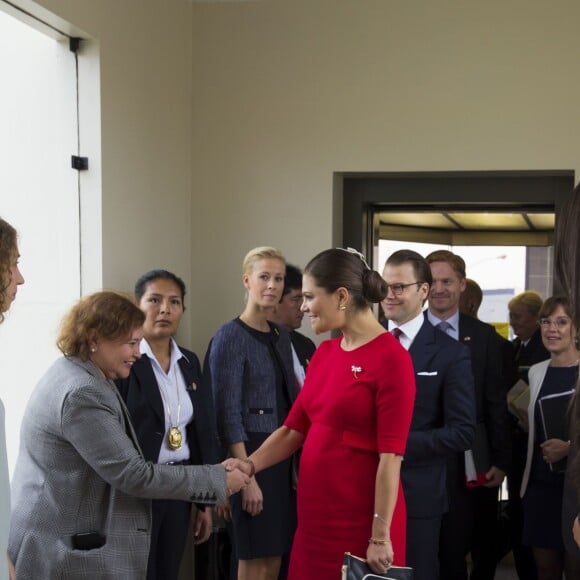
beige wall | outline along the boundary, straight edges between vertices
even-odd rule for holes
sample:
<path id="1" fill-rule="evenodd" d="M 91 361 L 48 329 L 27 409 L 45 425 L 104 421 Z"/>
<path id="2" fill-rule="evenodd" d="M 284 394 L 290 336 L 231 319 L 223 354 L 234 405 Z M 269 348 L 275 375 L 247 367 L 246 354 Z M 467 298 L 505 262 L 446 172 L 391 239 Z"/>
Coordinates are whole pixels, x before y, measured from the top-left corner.
<path id="1" fill-rule="evenodd" d="M 99 40 L 101 66 L 103 229 L 103 277 L 105 285 L 129 287 L 135 275 L 148 266 L 162 264 L 181 272 L 190 286 L 191 345 L 201 354 L 218 325 L 241 310 L 243 301 L 239 269 L 244 252 L 256 245 L 278 245 L 290 259 L 302 266 L 314 253 L 333 244 L 333 173 L 343 171 L 409 171 L 523 169 L 577 169 L 580 165 L 579 74 L 580 46 L 576 40 L 580 6 L 576 1 L 494 0 L 485 3 L 435 0 L 274 0 L 191 4 L 184 0 L 42 0 L 41 4 Z"/>
<path id="2" fill-rule="evenodd" d="M 215 266 L 217 274 L 199 282 L 199 295 L 210 301 L 200 315 L 203 329 L 218 321 L 212 306 L 223 303 L 224 317 L 233 313 L 231 297 L 243 252 L 256 244 L 272 243 L 281 247 L 290 259 L 302 264 L 316 252 L 332 244 L 333 171 L 411 171 L 521 169 L 574 169 L 580 166 L 579 74 L 580 48 L 575 35 L 580 19 L 579 2 L 497 1 L 488 2 L 377 0 L 275 0 L 194 6 L 193 192 L 194 196 L 194 246 L 213 247 L 217 251 L 199 253 L 198 265 L 203 273 Z"/>
<path id="3" fill-rule="evenodd" d="M 102 274 L 88 285 L 88 289 L 103 287 L 131 290 L 137 275 L 152 267 L 164 267 L 179 273 L 191 286 L 191 223 L 192 207 L 191 190 L 192 4 L 184 0 L 42 0 L 38 3 L 23 1 L 22 5 L 69 33 L 91 39 L 82 49 L 80 82 L 81 98 L 81 140 L 85 145 L 81 153 L 90 156 L 90 171 L 81 175 L 84 206 L 90 208 L 86 228 L 94 229 L 91 219 L 99 223 L 97 196 L 102 192 L 102 225 L 97 232 L 91 231 L 92 242 L 97 242 L 102 253 Z M 191 322 L 186 316 L 181 333 L 184 344 L 191 343 Z M 92 264 L 95 256 L 94 246 L 88 253 Z"/>

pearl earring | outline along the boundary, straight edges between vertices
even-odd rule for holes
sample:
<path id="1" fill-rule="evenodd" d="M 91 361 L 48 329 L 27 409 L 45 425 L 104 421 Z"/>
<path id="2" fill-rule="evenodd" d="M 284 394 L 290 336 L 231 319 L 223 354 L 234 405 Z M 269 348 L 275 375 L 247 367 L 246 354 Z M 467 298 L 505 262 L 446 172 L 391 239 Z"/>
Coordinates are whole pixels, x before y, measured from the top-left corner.
<path id="1" fill-rule="evenodd" d="M 92 353 L 96 352 L 97 349 L 95 347 L 91 347 L 90 352 Z"/>

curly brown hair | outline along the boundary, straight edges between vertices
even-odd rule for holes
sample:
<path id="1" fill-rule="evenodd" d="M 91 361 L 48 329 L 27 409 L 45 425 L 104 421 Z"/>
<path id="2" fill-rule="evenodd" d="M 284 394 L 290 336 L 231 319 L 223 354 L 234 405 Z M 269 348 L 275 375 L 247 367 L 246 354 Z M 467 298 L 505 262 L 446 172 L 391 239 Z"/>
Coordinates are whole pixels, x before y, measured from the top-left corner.
<path id="1" fill-rule="evenodd" d="M 130 296 L 111 291 L 101 291 L 89 295 L 81 299 L 64 317 L 57 340 L 57 346 L 65 356 L 76 356 L 83 360 L 88 360 L 90 352 L 89 342 L 95 338 L 101 338 L 107 340 L 115 340 L 128 335 L 137 328 L 143 325 L 145 319 L 145 315 Z"/>
<path id="2" fill-rule="evenodd" d="M 10 301 L 7 296 L 6 292 L 11 280 L 10 270 L 17 250 L 17 233 L 13 226 L 0 217 L 0 324 L 4 319 L 4 314 L 10 305 Z"/>

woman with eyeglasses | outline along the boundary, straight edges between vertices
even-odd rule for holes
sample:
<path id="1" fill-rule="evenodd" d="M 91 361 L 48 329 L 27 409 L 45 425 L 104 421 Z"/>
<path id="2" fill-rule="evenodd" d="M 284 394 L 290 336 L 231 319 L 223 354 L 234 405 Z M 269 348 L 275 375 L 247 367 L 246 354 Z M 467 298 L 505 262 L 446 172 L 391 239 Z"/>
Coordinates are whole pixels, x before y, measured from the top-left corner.
<path id="1" fill-rule="evenodd" d="M 563 572 L 569 578 L 580 578 L 580 562 L 569 557 L 565 551 L 561 528 L 565 464 L 570 448 L 568 429 L 571 414 L 563 410 L 557 422 L 550 418 L 550 407 L 554 408 L 554 402 L 560 400 L 562 408 L 569 408 L 570 394 L 577 382 L 580 357 L 577 332 L 572 320 L 572 315 L 568 297 L 555 296 L 546 300 L 539 314 L 539 322 L 543 343 L 550 354 L 550 358 L 532 366 L 529 371 L 530 403 L 528 410 L 529 427 L 527 457 L 521 489 L 524 518 L 522 543 L 532 547 L 538 573 L 538 580 L 561 580 Z M 551 426 L 560 431 L 560 437 L 546 436 Z"/>

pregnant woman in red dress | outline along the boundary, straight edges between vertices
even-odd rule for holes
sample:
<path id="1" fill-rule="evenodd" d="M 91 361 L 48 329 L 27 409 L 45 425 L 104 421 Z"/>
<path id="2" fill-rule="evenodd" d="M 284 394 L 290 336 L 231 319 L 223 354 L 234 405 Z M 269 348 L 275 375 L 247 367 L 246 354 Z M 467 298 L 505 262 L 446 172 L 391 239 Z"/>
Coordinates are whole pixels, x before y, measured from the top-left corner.
<path id="1" fill-rule="evenodd" d="M 306 267 L 303 280 L 303 311 L 310 317 L 313 330 L 317 333 L 340 329 L 342 336 L 322 343 L 311 361 L 304 386 L 283 426 L 273 433 L 248 459 L 258 472 L 288 456 L 303 444 L 298 483 L 298 526 L 293 543 L 289 575 L 290 580 L 334 580 L 339 577 L 344 551 L 366 557 L 374 572 L 383 573 L 392 564 L 405 565 L 405 506 L 399 476 L 414 403 L 415 385 L 412 363 L 407 351 L 375 320 L 370 304 L 380 302 L 387 293 L 382 276 L 369 268 L 363 256 L 354 250 L 332 249 L 318 254 Z"/>

